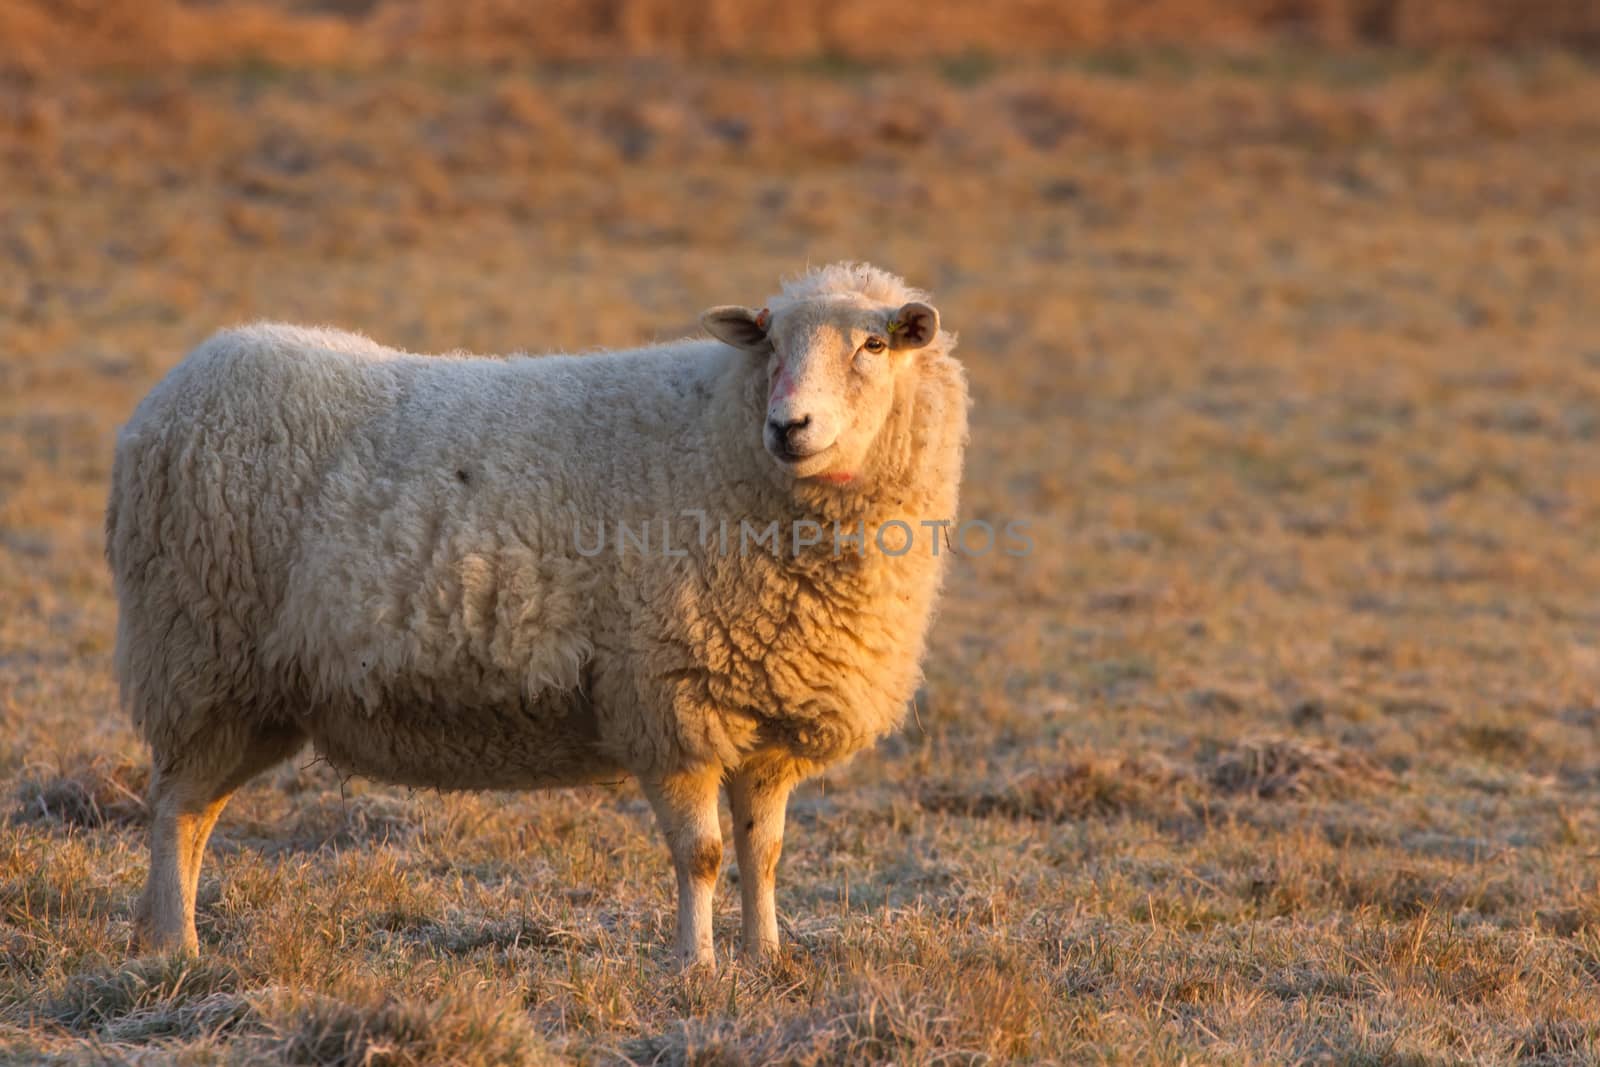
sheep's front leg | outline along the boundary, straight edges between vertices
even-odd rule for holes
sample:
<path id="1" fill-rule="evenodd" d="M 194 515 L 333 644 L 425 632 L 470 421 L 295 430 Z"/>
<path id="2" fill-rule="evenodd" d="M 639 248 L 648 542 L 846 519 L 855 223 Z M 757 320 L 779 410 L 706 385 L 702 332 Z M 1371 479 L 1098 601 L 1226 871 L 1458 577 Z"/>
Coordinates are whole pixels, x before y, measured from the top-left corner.
<path id="1" fill-rule="evenodd" d="M 720 770 L 681 775 L 643 784 L 672 855 L 677 877 L 678 901 L 677 954 L 683 966 L 714 965 L 712 923 L 714 890 L 722 859 L 722 845 L 717 806 Z"/>
<path id="2" fill-rule="evenodd" d="M 199 947 L 194 924 L 195 904 L 202 845 L 195 847 L 202 831 L 212 820 L 210 811 L 197 811 L 171 789 L 162 794 L 158 778 L 156 801 L 151 805 L 150 858 L 147 884 L 137 909 L 135 941 L 140 950 L 159 953 L 174 952 L 196 955 Z"/>
<path id="3" fill-rule="evenodd" d="M 775 875 L 782 849 L 787 800 L 797 778 L 785 761 L 761 761 L 743 766 L 729 781 L 728 790 L 732 815 L 742 901 L 743 953 L 747 961 L 756 961 L 777 951 L 779 940 L 775 899 Z"/>

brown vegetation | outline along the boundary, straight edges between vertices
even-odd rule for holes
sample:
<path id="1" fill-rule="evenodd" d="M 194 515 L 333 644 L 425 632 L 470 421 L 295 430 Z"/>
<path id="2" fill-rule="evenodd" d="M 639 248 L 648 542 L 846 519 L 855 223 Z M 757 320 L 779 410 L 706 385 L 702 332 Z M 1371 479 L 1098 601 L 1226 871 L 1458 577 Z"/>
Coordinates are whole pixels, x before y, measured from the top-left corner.
<path id="1" fill-rule="evenodd" d="M 1076 49 L 1159 45 L 1256 47 L 1274 42 L 1331 45 L 1467 46 L 1550 45 L 1593 48 L 1600 43 L 1600 9 L 1582 0 L 1147 0 L 995 0 L 981 5 L 952 0 L 918 4 L 913 18 L 894 0 L 755 0 L 745 3 L 685 3 L 680 0 L 619 0 L 607 3 L 560 0 L 263 0 L 253 3 L 176 0 L 15 0 L 0 10 L 0 63 L 44 76 L 64 68 L 136 68 L 263 61 L 300 66 L 334 64 L 348 67 L 420 60 L 483 63 L 652 56 L 753 58 L 835 56 L 891 65 L 930 56 L 1049 55 Z"/>
<path id="2" fill-rule="evenodd" d="M 460 64 L 462 50 L 364 67 L 373 27 L 480 18 L 487 5 L 278 4 L 226 23 L 241 45 L 201 29 L 229 7 L 6 4 L 0 38 L 27 19 L 46 58 L 68 25 L 75 56 L 0 94 L 0 797 L 0 1060 L 380 1063 L 993 1061 L 1583 1063 L 1600 1056 L 1600 815 L 1600 613 L 1600 257 L 1600 73 L 1573 53 L 1443 55 L 1276 45 L 1222 55 L 1134 48 L 1004 63 L 981 54 L 879 65 L 848 56 L 780 62 Z M 965 517 L 1029 520 L 1036 550 L 1025 559 L 969 551 L 956 564 L 914 721 L 883 747 L 797 794 L 779 889 L 789 955 L 772 967 L 678 980 L 668 961 L 672 884 L 643 799 L 631 785 L 540 795 L 434 795 L 342 780 L 308 755 L 245 789 L 223 818 L 199 895 L 203 961 L 125 960 L 142 863 L 144 757 L 117 703 L 110 662 L 115 613 L 101 552 L 101 516 L 114 428 L 158 375 L 215 327 L 260 316 L 330 322 L 412 349 L 582 348 L 681 335 L 710 303 L 759 301 L 775 274 L 843 256 L 871 258 L 934 290 L 961 343 L 976 395 Z M 1418 3 L 1227 5 L 1242 12 L 1422 11 Z M 692 39 L 665 13 L 638 17 L 637 43 Z M 1073 5 L 1080 13 L 1204 9 L 1174 3 Z M 729 866 L 716 920 L 725 941 L 738 919 Z M 275 53 L 253 25 L 312 35 Z M 1522 5 L 1527 34 L 1548 37 L 1540 12 L 1591 10 Z M 605 52 L 559 32 L 543 55 Z"/>

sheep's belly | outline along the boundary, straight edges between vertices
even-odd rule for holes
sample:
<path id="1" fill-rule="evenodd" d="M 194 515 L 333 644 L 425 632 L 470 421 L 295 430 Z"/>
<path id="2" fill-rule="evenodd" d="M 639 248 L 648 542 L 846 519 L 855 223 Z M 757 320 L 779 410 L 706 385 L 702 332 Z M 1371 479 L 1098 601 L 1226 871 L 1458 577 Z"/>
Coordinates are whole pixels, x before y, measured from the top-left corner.
<path id="1" fill-rule="evenodd" d="M 566 786 L 618 780 L 626 774 L 599 751 L 592 709 L 577 691 L 553 694 L 518 706 L 462 706 L 396 698 L 378 709 L 344 707 L 323 709 L 309 716 L 306 726 L 319 752 L 339 769 L 390 783 L 441 789 L 526 789 Z"/>

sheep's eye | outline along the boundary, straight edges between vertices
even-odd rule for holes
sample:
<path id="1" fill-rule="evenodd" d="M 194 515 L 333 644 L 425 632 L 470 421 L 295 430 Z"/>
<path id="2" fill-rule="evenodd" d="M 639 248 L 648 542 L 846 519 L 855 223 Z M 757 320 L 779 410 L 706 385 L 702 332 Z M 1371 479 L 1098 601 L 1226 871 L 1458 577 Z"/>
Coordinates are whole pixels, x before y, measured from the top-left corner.
<path id="1" fill-rule="evenodd" d="M 874 336 L 868 338 L 863 347 L 867 351 L 875 354 L 883 352 L 887 347 L 885 342 L 880 338 Z"/>

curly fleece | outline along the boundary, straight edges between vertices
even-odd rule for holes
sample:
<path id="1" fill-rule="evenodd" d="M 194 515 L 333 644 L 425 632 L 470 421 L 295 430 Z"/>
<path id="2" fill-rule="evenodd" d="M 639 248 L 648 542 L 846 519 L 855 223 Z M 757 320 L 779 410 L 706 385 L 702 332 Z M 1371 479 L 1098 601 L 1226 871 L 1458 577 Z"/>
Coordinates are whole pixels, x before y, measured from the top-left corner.
<path id="1" fill-rule="evenodd" d="M 781 756 L 809 774 L 858 750 L 897 726 L 913 693 L 947 553 L 874 551 L 836 553 L 831 535 L 797 552 L 724 549 L 689 509 L 733 530 L 810 520 L 827 529 L 954 519 L 967 420 L 966 379 L 942 331 L 893 381 L 894 402 L 864 466 L 847 486 L 796 480 L 771 459 L 761 443 L 769 372 L 762 359 L 714 340 L 687 340 L 616 353 L 497 358 L 406 354 L 341 331 L 259 324 L 218 333 L 171 371 L 141 403 L 118 439 L 108 515 L 108 552 L 120 605 L 116 660 L 126 706 L 151 746 L 158 777 L 233 784 L 308 736 L 335 766 L 385 781 L 443 788 L 527 788 L 738 767 L 759 756 Z M 922 295 L 874 267 L 841 265 L 807 273 L 770 300 L 775 308 L 848 296 L 892 309 Z M 578 551 L 621 523 L 654 539 L 648 550 L 612 543 L 597 555 Z"/>
<path id="2" fill-rule="evenodd" d="M 107 520 L 107 551 L 118 592 L 117 663 L 125 704 L 153 752 L 149 879 L 137 913 L 141 945 L 197 950 L 193 915 L 201 853 L 230 792 L 310 740 L 334 766 L 385 781 L 450 789 L 528 789 L 637 776 L 661 819 L 678 871 L 678 954 L 691 964 L 710 961 L 710 896 L 720 855 L 714 789 L 725 780 L 734 812 L 749 953 L 777 944 L 772 887 L 789 787 L 898 726 L 913 692 L 947 552 L 933 552 L 921 523 L 954 519 L 966 431 L 966 379 L 941 332 L 879 380 L 872 410 L 887 412 L 847 483 L 797 477 L 762 448 L 773 356 L 712 341 L 683 341 L 610 354 L 496 358 L 410 355 L 340 331 L 257 324 L 213 336 L 154 387 L 118 438 Z M 788 322 L 887 322 L 921 294 L 881 270 L 846 263 L 797 278 L 769 303 Z M 896 519 L 925 534 L 907 553 L 880 553 L 871 534 Z M 592 553 L 597 534 L 624 529 L 655 539 L 647 546 L 619 537 Z M 779 553 L 741 539 L 776 522 Z M 833 530 L 867 531 L 864 550 L 835 546 Z M 798 546 L 789 534 L 808 521 L 828 535 Z"/>

